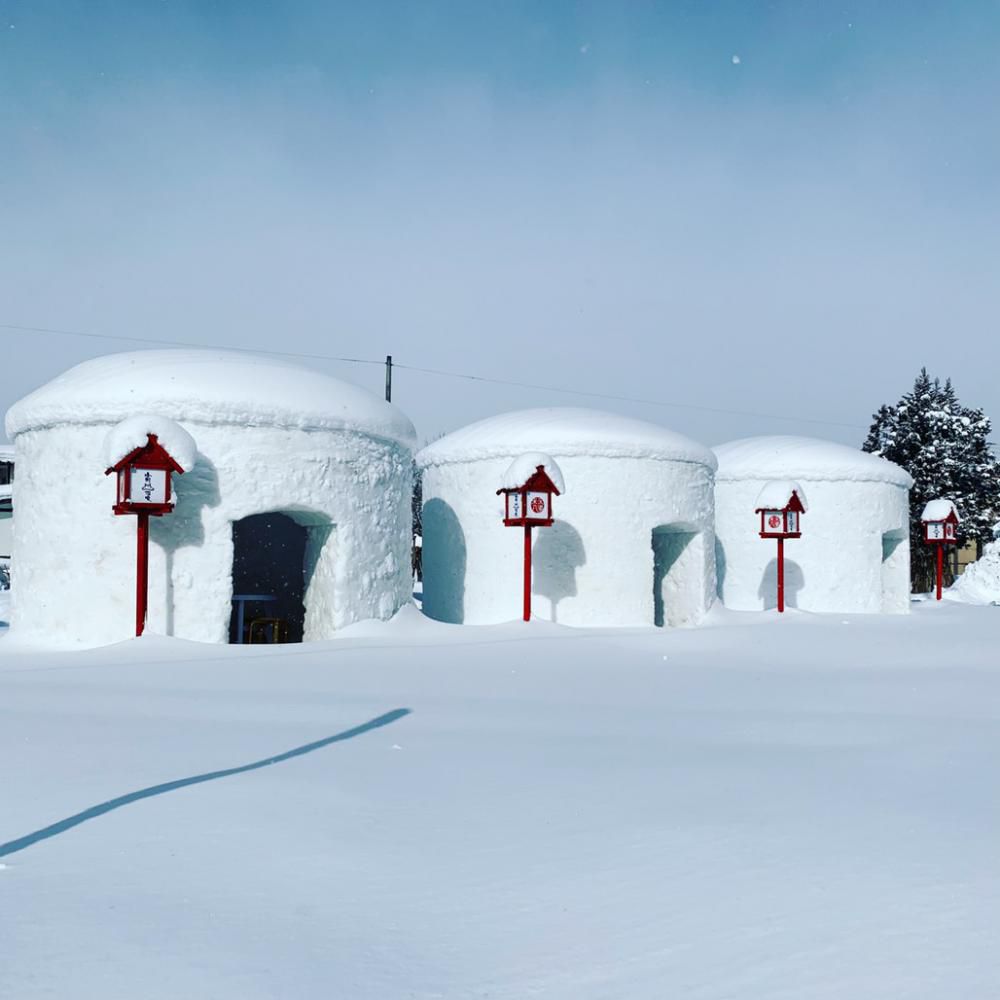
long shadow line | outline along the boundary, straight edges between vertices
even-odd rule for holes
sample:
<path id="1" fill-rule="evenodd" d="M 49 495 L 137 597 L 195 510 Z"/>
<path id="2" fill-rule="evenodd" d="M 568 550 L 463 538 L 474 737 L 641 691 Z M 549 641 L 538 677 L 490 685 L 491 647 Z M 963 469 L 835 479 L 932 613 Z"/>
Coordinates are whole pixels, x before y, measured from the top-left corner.
<path id="1" fill-rule="evenodd" d="M 280 763 L 315 751 L 335 743 L 347 740 L 392 723 L 411 713 L 411 709 L 401 708 L 386 713 L 352 728 L 320 740 L 297 747 L 277 755 L 239 766 L 183 778 L 151 786 L 111 799 L 23 836 L 0 845 L 0 857 L 15 853 L 44 840 L 51 838 L 87 821 L 134 802 L 192 785 L 240 774 Z"/>

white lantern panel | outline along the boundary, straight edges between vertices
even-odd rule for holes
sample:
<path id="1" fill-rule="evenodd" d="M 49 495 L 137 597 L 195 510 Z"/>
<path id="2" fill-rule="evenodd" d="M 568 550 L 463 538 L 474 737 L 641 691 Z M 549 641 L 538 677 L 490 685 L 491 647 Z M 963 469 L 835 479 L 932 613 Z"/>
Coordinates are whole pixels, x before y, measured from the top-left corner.
<path id="1" fill-rule="evenodd" d="M 784 529 L 784 513 L 779 510 L 765 510 L 763 520 L 764 528 L 765 532 L 782 533 Z"/>
<path id="2" fill-rule="evenodd" d="M 519 492 L 515 492 L 506 494 L 507 500 L 507 518 L 511 520 L 519 519 L 523 517 L 523 494 Z"/>
<path id="3" fill-rule="evenodd" d="M 154 505 L 167 503 L 167 479 L 169 472 L 163 469 L 153 469 L 136 466 L 132 466 L 130 470 L 130 491 L 129 502 L 136 504 L 145 504 Z"/>
<path id="4" fill-rule="evenodd" d="M 529 492 L 527 495 L 527 517 L 532 518 L 542 518 L 547 519 L 550 517 L 549 504 L 549 494 L 545 492 Z"/>
<path id="5" fill-rule="evenodd" d="M 798 512 L 794 511 L 788 511 L 786 514 L 786 529 L 788 533 L 796 533 L 799 531 Z"/>
<path id="6" fill-rule="evenodd" d="M 943 522 L 938 521 L 936 522 L 926 522 L 926 538 L 933 540 L 943 540 L 945 537 L 945 526 Z"/>

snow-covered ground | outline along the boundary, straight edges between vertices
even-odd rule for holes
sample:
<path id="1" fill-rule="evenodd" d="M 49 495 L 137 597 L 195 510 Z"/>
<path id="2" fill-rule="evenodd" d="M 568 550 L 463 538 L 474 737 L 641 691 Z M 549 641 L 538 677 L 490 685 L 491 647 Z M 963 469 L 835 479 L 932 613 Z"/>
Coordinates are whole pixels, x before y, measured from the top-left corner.
<path id="1" fill-rule="evenodd" d="M 1000 608 L 922 604 L 908 617 L 714 614 L 709 627 L 695 630 L 568 630 L 541 622 L 482 628 L 441 626 L 408 609 L 391 624 L 354 626 L 336 640 L 280 649 L 205 646 L 153 638 L 85 652 L 40 652 L 0 638 L 0 942 L 0 997 L 110 1000 L 305 998 L 564 998 L 568 1000 L 994 998 L 1000 994 L 996 941 L 1000 899 L 1000 698 Z"/>

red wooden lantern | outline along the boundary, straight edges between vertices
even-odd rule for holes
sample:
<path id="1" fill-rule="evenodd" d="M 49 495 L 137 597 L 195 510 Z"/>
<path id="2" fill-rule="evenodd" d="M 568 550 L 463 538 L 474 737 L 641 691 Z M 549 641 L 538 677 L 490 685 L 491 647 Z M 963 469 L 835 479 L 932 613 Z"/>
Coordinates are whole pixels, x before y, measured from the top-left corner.
<path id="1" fill-rule="evenodd" d="M 944 551 L 945 545 L 957 544 L 957 529 L 960 521 L 953 502 L 947 499 L 934 499 L 926 504 L 921 516 L 925 544 L 937 545 L 936 562 L 936 600 L 942 600 Z"/>
<path id="2" fill-rule="evenodd" d="M 143 634 L 148 606 L 148 520 L 150 516 L 161 516 L 173 511 L 171 473 L 183 474 L 183 468 L 158 442 L 157 435 L 148 433 L 146 444 L 136 448 L 106 470 L 105 475 L 115 473 L 117 478 L 117 493 L 113 511 L 115 515 L 137 515 L 137 575 L 136 598 L 136 637 Z"/>
<path id="3" fill-rule="evenodd" d="M 780 614 L 784 612 L 784 539 L 801 537 L 800 516 L 806 512 L 804 494 L 800 486 L 793 482 L 772 482 L 767 484 L 758 496 L 755 512 L 760 515 L 760 537 L 766 539 L 772 538 L 777 540 L 777 609 Z"/>
<path id="4" fill-rule="evenodd" d="M 559 490 L 546 471 L 544 465 L 539 464 L 525 482 L 516 487 L 503 487 L 497 491 L 497 495 L 503 494 L 505 499 L 504 526 L 523 527 L 524 537 L 523 620 L 529 622 L 531 615 L 531 579 L 532 575 L 531 558 L 531 528 L 537 526 L 550 526 L 554 523 L 552 503 L 552 495 L 561 495 Z"/>
<path id="5" fill-rule="evenodd" d="M 800 538 L 801 534 L 799 516 L 806 512 L 797 491 L 793 490 L 784 506 L 777 508 L 756 508 L 755 513 L 760 513 L 760 538 Z"/>
<path id="6" fill-rule="evenodd" d="M 546 472 L 544 466 L 539 465 L 526 482 L 519 486 L 502 488 L 496 492 L 505 496 L 505 508 L 504 525 L 509 526 L 551 526 L 553 522 L 552 509 L 552 495 L 559 496 L 560 492 Z"/>

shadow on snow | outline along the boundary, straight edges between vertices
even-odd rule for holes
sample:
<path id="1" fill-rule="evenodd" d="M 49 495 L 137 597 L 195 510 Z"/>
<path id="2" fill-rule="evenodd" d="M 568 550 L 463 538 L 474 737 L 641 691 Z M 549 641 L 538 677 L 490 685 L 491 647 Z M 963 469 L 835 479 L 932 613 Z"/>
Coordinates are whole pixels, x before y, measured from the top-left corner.
<path id="1" fill-rule="evenodd" d="M 87 821 L 131 803 L 193 785 L 252 771 L 283 762 L 315 751 L 335 743 L 345 741 L 397 721 L 411 713 L 410 709 L 401 708 L 391 711 L 352 728 L 320 740 L 297 747 L 277 755 L 235 767 L 187 777 L 151 786 L 111 799 L 23 836 L 0 845 L 0 857 L 12 854 L 64 832 Z"/>

